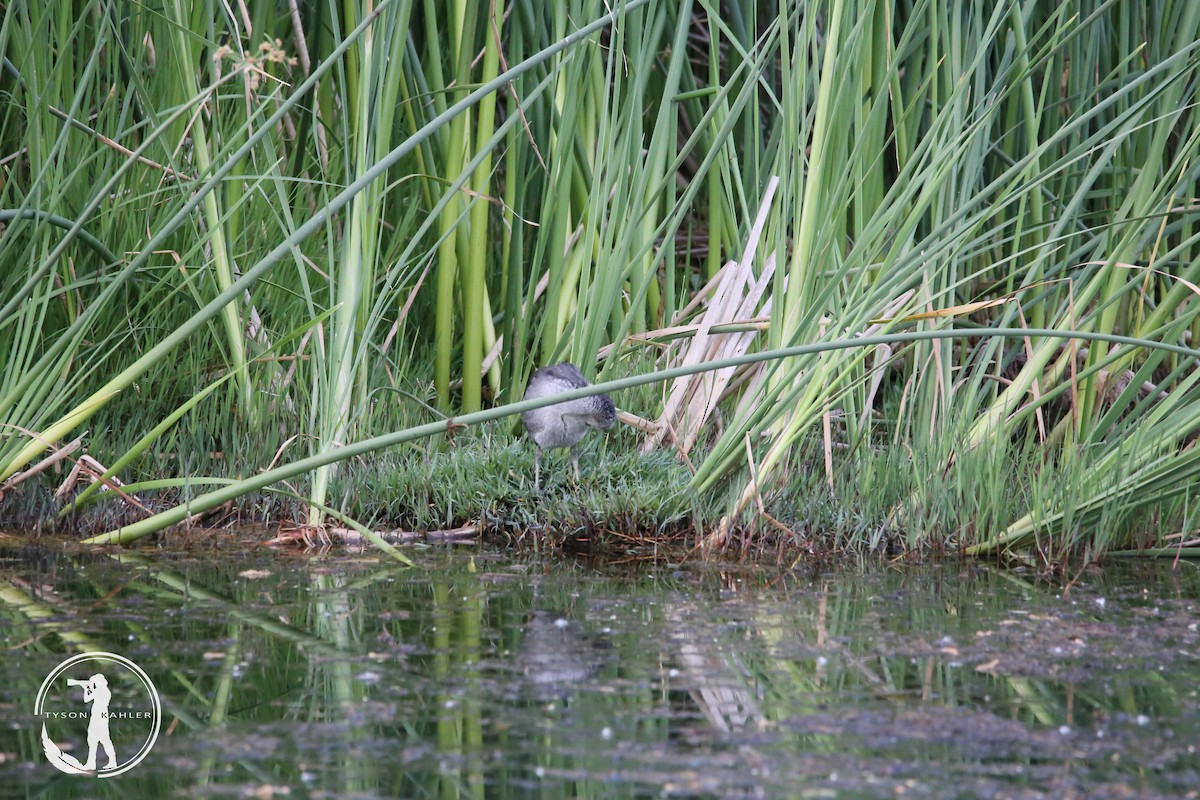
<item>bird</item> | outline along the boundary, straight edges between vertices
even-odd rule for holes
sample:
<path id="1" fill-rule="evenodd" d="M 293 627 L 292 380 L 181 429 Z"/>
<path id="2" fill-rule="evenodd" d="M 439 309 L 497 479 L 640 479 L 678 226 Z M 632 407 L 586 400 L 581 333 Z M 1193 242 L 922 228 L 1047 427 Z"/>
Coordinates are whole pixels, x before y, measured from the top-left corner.
<path id="1" fill-rule="evenodd" d="M 577 446 L 589 427 L 607 431 L 616 423 L 616 406 L 608 394 L 597 394 L 522 412 L 521 419 L 537 447 L 535 458 L 535 491 L 540 493 L 540 466 L 545 451 L 569 446 L 576 480 L 580 480 L 580 472 Z M 585 387 L 590 385 L 578 368 L 568 361 L 536 370 L 531 377 L 524 395 L 525 400 L 545 397 Z"/>

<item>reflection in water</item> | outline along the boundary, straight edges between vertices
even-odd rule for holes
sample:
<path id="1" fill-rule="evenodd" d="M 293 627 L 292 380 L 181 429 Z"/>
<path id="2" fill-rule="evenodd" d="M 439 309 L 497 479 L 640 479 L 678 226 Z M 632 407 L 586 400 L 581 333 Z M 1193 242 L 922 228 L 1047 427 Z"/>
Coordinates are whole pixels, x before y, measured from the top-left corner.
<path id="1" fill-rule="evenodd" d="M 522 629 L 521 645 L 517 657 L 517 663 L 535 699 L 542 701 L 558 698 L 564 699 L 599 671 L 601 664 L 598 643 L 585 635 L 581 625 L 558 614 L 535 609 Z"/>
<path id="2" fill-rule="evenodd" d="M 549 565 L 476 555 L 478 573 L 461 557 L 426 553 L 426 570 L 398 570 L 370 559 L 304 560 L 256 552 L 220 559 L 162 553 L 78 562 L 66 557 L 0 562 L 0 708 L 12 733 L 0 748 L 0 787 L 20 787 L 15 796 L 109 796 L 106 782 L 72 782 L 45 763 L 30 710 L 41 680 L 67 653 L 106 649 L 132 658 L 152 676 L 164 702 L 163 734 L 146 760 L 120 779 L 121 796 L 240 795 L 479 798 L 803 797 L 1183 797 L 1196 790 L 1200 729 L 1200 582 L 1194 569 L 1155 565 L 1091 574 L 1064 598 L 1059 588 L 1027 582 L 1019 574 L 959 565 L 779 580 L 777 574 L 653 571 L 612 576 L 561 561 Z"/>
<path id="3" fill-rule="evenodd" d="M 750 726 L 760 727 L 764 721 L 751 687 L 753 675 L 744 663 L 738 650 L 725 648 L 713 640 L 708 630 L 708 623 L 697 624 L 695 618 L 706 616 L 693 606 L 684 605 L 667 609 L 667 617 L 670 623 L 671 639 L 681 675 L 681 684 L 688 688 L 688 693 L 714 728 L 725 733 Z"/>

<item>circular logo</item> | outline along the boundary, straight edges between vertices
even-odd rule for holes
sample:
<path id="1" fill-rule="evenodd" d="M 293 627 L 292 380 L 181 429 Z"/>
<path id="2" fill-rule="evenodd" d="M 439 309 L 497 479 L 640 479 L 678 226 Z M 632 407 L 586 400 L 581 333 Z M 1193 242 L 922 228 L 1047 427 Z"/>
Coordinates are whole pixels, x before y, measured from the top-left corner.
<path id="1" fill-rule="evenodd" d="M 48 761 L 63 773 L 105 778 L 117 776 L 133 768 L 147 755 L 157 739 L 161 720 L 160 698 L 149 676 L 130 660 L 109 652 L 90 652 L 77 655 L 62 662 L 46 677 L 37 694 L 34 712 L 42 721 L 41 743 Z"/>

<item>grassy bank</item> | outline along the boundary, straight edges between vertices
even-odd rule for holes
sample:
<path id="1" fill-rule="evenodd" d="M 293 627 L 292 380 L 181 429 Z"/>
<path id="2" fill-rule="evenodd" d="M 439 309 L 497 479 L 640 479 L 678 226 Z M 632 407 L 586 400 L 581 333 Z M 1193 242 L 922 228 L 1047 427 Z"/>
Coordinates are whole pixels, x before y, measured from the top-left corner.
<path id="1" fill-rule="evenodd" d="M 1196 548 L 1197 321 L 1200 9 L 1191 3 L 842 3 L 619 2 L 492 3 L 487 11 L 439 0 L 277 5 L 83 0 L 49 7 L 10 2 L 2 17 L 0 259 L 0 514 L 47 519 L 73 495 L 83 506 L 97 494 L 83 485 L 51 503 L 49 456 L 68 466 L 87 453 L 146 502 L 88 520 L 89 535 L 108 522 L 128 540 L 212 507 L 319 527 L 330 509 L 378 526 L 625 531 L 678 534 L 708 546 L 1007 552 L 1043 561 L 1139 548 Z M 585 482 L 529 498 L 532 451 L 509 418 L 466 431 L 448 422 L 519 401 L 533 368 L 570 359 L 598 382 L 661 373 L 662 381 L 617 389 L 616 404 L 651 423 L 595 441 Z M 716 362 L 811 343 L 774 360 Z"/>

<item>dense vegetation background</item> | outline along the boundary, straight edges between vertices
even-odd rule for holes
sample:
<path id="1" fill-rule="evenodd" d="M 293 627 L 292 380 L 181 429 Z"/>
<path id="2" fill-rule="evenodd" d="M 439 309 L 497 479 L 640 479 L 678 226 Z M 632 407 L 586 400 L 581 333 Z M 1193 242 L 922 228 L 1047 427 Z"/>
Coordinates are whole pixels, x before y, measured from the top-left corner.
<path id="1" fill-rule="evenodd" d="M 927 546 L 1035 553 L 1045 560 L 1146 546 L 1196 553 L 1197 301 L 1200 5 L 1187 2 L 599 2 L 216 2 L 81 0 L 56 4 L 13 1 L 3 7 L 0 89 L 0 484 L 10 507 L 45 514 L 30 486 L 48 481 L 43 459 L 91 454 L 135 496 L 189 504 L 124 528 L 131 537 L 254 491 L 256 512 L 319 521 L 329 509 L 426 526 L 546 514 L 529 496 L 530 456 L 505 422 L 382 451 L 380 447 L 447 427 L 444 419 L 519 400 L 534 367 L 568 358 L 602 381 L 810 343 L 809 351 L 618 391 L 617 404 L 653 423 L 610 439 L 578 501 L 564 482 L 561 508 L 608 516 L 621 507 L 633 528 L 686 519 L 709 545 L 763 534 L 800 546 Z"/>

